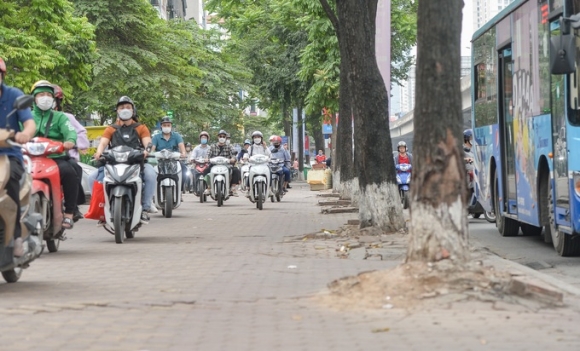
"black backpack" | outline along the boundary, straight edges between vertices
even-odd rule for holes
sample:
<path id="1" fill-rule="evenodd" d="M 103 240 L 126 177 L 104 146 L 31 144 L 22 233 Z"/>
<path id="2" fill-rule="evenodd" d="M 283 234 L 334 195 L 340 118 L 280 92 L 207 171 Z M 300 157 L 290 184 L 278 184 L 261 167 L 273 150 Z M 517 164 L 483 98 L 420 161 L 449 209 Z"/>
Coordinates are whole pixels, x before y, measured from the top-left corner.
<path id="1" fill-rule="evenodd" d="M 133 148 L 142 148 L 143 146 L 136 130 L 137 127 L 141 125 L 140 123 L 134 123 L 128 126 L 121 126 L 116 124 L 111 126 L 116 129 L 112 136 L 110 143 L 110 148 L 123 145 Z"/>

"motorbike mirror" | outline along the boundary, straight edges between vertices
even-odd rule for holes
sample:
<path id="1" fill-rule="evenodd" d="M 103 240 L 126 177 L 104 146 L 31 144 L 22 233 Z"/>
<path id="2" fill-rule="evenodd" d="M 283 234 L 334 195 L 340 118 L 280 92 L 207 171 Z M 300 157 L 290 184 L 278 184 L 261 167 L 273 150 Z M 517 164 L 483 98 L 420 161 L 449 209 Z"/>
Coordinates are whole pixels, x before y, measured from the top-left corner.
<path id="1" fill-rule="evenodd" d="M 31 95 L 21 95 L 15 99 L 13 106 L 14 109 L 19 110 L 31 107 L 35 98 Z"/>

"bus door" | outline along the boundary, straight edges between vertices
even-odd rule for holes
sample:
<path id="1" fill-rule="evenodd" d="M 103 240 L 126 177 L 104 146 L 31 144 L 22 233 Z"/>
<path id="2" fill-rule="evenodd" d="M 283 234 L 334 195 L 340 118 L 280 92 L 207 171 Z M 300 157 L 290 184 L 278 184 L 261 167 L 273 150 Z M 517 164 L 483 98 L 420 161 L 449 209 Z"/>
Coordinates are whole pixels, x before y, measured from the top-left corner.
<path id="1" fill-rule="evenodd" d="M 517 199 L 516 176 L 514 127 L 513 120 L 513 66 L 511 45 L 499 50 L 499 75 L 500 79 L 499 86 L 499 125 L 501 144 L 502 179 L 503 191 L 502 197 L 505 211 L 511 214 L 517 214 Z"/>

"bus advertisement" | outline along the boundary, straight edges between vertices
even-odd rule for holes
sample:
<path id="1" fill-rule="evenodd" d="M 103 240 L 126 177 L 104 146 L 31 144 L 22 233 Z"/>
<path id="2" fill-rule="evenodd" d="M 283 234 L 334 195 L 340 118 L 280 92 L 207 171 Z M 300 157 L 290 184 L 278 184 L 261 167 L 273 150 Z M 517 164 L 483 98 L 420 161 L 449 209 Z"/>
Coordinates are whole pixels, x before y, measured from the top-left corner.
<path id="1" fill-rule="evenodd" d="M 476 32 L 472 39 L 472 83 L 471 88 L 472 114 L 477 170 L 477 195 L 485 210 L 496 213 L 496 227 L 502 236 L 531 235 L 542 235 L 545 242 L 552 243 L 559 255 L 566 256 L 580 256 L 580 73 L 575 70 L 580 68 L 580 41 L 574 35 L 580 23 L 580 0 L 516 0 Z"/>

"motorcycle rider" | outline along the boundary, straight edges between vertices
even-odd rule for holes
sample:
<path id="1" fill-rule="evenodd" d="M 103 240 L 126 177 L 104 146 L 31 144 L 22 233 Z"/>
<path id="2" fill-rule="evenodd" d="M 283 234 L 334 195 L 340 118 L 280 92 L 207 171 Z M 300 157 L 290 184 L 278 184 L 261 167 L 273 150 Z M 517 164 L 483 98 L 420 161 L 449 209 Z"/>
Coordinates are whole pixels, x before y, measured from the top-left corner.
<path id="1" fill-rule="evenodd" d="M 246 139 L 244 142 L 243 148 L 241 150 L 238 154 L 237 156 L 237 160 L 238 162 L 243 159 L 244 155 L 249 154 L 248 152 L 249 146 L 250 148 L 251 143 L 250 139 Z"/>
<path id="2" fill-rule="evenodd" d="M 474 159 L 474 155 L 472 151 L 473 130 L 469 129 L 465 129 L 463 133 L 464 139 L 464 143 L 463 147 L 465 154 L 465 158 L 464 158 L 466 163 L 473 163 Z"/>
<path id="3" fill-rule="evenodd" d="M 35 135 L 36 125 L 30 109 L 25 109 L 19 110 L 12 116 L 10 120 L 6 118 L 13 108 L 16 98 L 23 95 L 22 91 L 16 88 L 6 85 L 4 82 L 7 72 L 5 61 L 0 57 L 0 128 L 10 129 L 16 131 L 14 138 L 17 143 L 25 144 Z M 23 245 L 23 241 L 21 237 L 20 212 L 20 181 L 25 171 L 23 167 L 23 155 L 20 147 L 12 147 L 8 148 L 0 148 L 0 155 L 7 155 L 10 163 L 10 176 L 6 184 L 6 193 L 16 205 L 16 221 L 14 231 L 14 244 L 13 255 L 19 257 L 24 254 Z M 22 130 L 20 124 L 24 127 Z"/>
<path id="4" fill-rule="evenodd" d="M 250 157 L 254 155 L 264 155 L 270 157 L 271 153 L 269 149 L 263 139 L 263 134 L 259 131 L 253 131 L 252 136 L 253 143 L 248 149 L 248 156 Z M 245 184 L 248 190 L 244 196 L 249 197 L 249 184 Z"/>
<path id="5" fill-rule="evenodd" d="M 116 108 L 118 118 L 115 124 L 108 126 L 105 130 L 93 158 L 99 159 L 107 146 L 113 148 L 117 146 L 124 145 L 134 148 L 140 148 L 147 147 L 151 142 L 150 130 L 144 125 L 137 122 L 137 111 L 134 103 L 128 96 L 123 96 L 117 101 Z M 143 210 L 141 216 L 141 223 L 148 224 L 150 219 L 147 213 L 151 210 L 152 200 L 156 189 L 157 179 L 156 172 L 150 164 L 144 163 L 143 172 L 141 176 L 144 182 L 141 202 Z M 102 172 L 102 168 L 92 173 L 88 180 L 97 178 L 96 172 Z M 148 154 L 146 149 L 144 152 L 146 158 Z M 88 183 L 92 184 L 92 180 Z"/>
<path id="6" fill-rule="evenodd" d="M 85 155 L 90 145 L 87 135 L 87 131 L 85 127 L 80 124 L 72 114 L 63 111 L 63 106 L 64 94 L 61 87 L 54 84 L 55 110 L 63 112 L 68 117 L 69 121 L 77 133 L 77 149 L 72 149 L 68 151 L 69 156 L 78 162 L 80 161 L 79 152 Z M 84 189 L 80 183 L 79 186 L 78 201 L 73 220 L 75 222 L 84 217 L 79 208 L 78 209 L 78 204 L 83 204 L 85 201 L 85 196 Z M 83 171 L 81 167 L 76 163 L 74 163 L 75 169 L 77 171 L 77 175 L 82 181 Z"/>
<path id="7" fill-rule="evenodd" d="M 195 159 L 200 158 L 207 158 L 207 155 L 209 151 L 210 147 L 208 144 L 209 140 L 210 140 L 209 133 L 205 131 L 203 131 L 199 134 L 200 144 L 194 148 L 190 155 L 190 160 L 194 161 Z"/>
<path id="8" fill-rule="evenodd" d="M 185 145 L 185 151 L 188 156 L 192 150 L 191 145 L 192 147 L 191 143 L 187 142 Z"/>
<path id="9" fill-rule="evenodd" d="M 394 156 L 395 165 L 402 164 L 412 164 L 412 154 L 408 153 L 407 150 L 407 146 L 406 142 L 402 141 L 400 141 L 397 146 L 398 152 L 398 154 Z"/>
<path id="10" fill-rule="evenodd" d="M 49 155 L 58 165 L 65 203 L 64 215 L 62 227 L 69 230 L 73 228 L 74 224 L 74 218 L 78 203 L 83 203 L 84 198 L 79 198 L 79 190 L 82 189 L 82 171 L 75 161 L 70 158 L 68 151 L 76 146 L 77 134 L 66 115 L 62 112 L 53 110 L 53 106 L 55 102 L 55 92 L 54 85 L 44 79 L 35 83 L 30 91 L 35 98 L 33 106 L 33 116 L 36 123 L 36 132 L 35 136 L 42 136 L 57 141 L 63 142 L 65 152 L 59 155 Z M 69 186 L 76 183 L 76 186 Z"/>
<path id="11" fill-rule="evenodd" d="M 274 158 L 284 160 L 284 164 L 282 168 L 282 171 L 284 175 L 284 193 L 286 193 L 288 184 L 290 180 L 290 159 L 286 150 L 281 147 L 282 139 L 280 136 L 275 135 L 270 138 L 272 145 L 269 149 L 271 153 L 271 158 Z"/>
<path id="12" fill-rule="evenodd" d="M 162 133 L 157 134 L 153 136 L 152 141 L 152 147 L 151 152 L 160 151 L 167 149 L 169 149 L 175 152 L 179 151 L 182 158 L 186 158 L 187 156 L 182 136 L 179 133 L 172 131 L 172 122 L 169 117 L 165 116 L 161 120 Z M 187 170 L 185 163 L 181 161 L 182 179 L 182 189 L 184 189 L 185 185 Z"/>
<path id="13" fill-rule="evenodd" d="M 229 159 L 231 164 L 235 164 L 236 160 L 234 155 L 234 151 L 231 145 L 226 145 L 226 140 L 228 133 L 221 129 L 218 133 L 218 142 L 210 146 L 209 151 L 207 155 L 208 160 L 214 157 L 220 156 L 225 157 Z M 231 175 L 230 190 L 230 196 L 238 196 L 235 186 L 239 184 L 241 176 L 239 168 L 232 167 L 230 170 Z M 206 170 L 204 174 L 206 177 L 206 181 L 209 187 L 209 180 L 207 176 L 211 170 L 213 165 L 210 165 Z M 209 188 L 205 190 L 205 194 L 209 194 L 210 192 Z"/>

